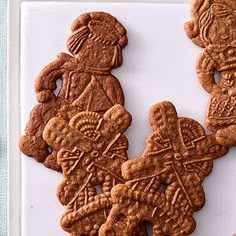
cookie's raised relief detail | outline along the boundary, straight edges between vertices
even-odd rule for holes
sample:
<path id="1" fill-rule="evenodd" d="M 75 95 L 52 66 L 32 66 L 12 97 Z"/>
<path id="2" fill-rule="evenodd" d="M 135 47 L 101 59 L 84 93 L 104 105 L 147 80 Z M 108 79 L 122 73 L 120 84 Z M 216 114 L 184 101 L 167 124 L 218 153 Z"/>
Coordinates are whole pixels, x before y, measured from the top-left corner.
<path id="1" fill-rule="evenodd" d="M 121 176 L 121 166 L 127 159 L 128 142 L 123 133 L 130 125 L 131 121 L 131 115 L 120 105 L 115 105 L 106 112 L 103 116 L 94 112 L 81 112 L 71 118 L 70 122 L 58 117 L 52 118 L 47 124 L 43 132 L 43 139 L 58 152 L 57 159 L 63 170 L 64 179 L 60 185 L 57 194 L 61 204 L 65 205 L 67 209 L 61 220 L 62 227 L 73 235 L 97 235 L 99 227 L 105 222 L 111 207 L 111 199 L 110 194 L 112 187 L 119 183 L 125 182 Z M 135 235 L 146 235 L 144 227 L 139 229 Z M 97 184 L 102 186 L 102 193 L 97 193 L 96 188 Z"/>
<path id="2" fill-rule="evenodd" d="M 219 145 L 216 141 L 214 135 L 206 135 L 202 126 L 196 121 L 189 118 L 182 117 L 178 117 L 174 106 L 169 102 L 163 102 L 153 106 L 150 110 L 150 122 L 154 132 L 146 139 L 146 148 L 142 157 L 127 161 L 122 166 L 122 176 L 126 180 L 125 184 L 119 184 L 113 188 L 111 194 L 113 206 L 106 222 L 101 228 L 99 232 L 101 236 L 115 235 L 116 236 L 127 236 L 131 235 L 137 225 L 144 221 L 149 221 L 153 226 L 153 235 L 157 236 L 170 235 L 182 236 L 188 235 L 194 231 L 196 224 L 192 213 L 202 208 L 205 202 L 205 195 L 202 185 L 203 179 L 211 173 L 213 165 L 213 159 L 220 157 L 227 153 L 228 149 Z"/>
<path id="3" fill-rule="evenodd" d="M 216 132 L 216 138 L 219 143 L 225 146 L 231 146 L 236 145 L 236 63 L 236 1 L 232 0 L 194 0 L 192 7 L 192 20 L 185 25 L 186 33 L 192 40 L 196 44 L 204 48 L 198 59 L 196 66 L 199 80 L 204 89 L 211 94 L 210 102 L 208 108 L 206 123 L 209 130 Z M 220 75 L 220 81 L 217 81 L 216 76 L 217 71 Z"/>
<path id="4" fill-rule="evenodd" d="M 60 53 L 57 59 L 44 68 L 36 79 L 35 84 L 35 91 L 39 104 L 33 108 L 25 130 L 25 134 L 20 138 L 20 149 L 28 156 L 34 157 L 37 161 L 42 162 L 48 167 L 53 169 L 60 170 L 60 166 L 56 163 L 56 155 L 53 151 L 50 155 L 48 147 L 42 138 L 42 132 L 47 122 L 53 117 L 62 117 L 69 122 L 71 117 L 81 111 L 91 111 L 103 113 L 114 105 L 119 104 L 124 105 L 124 99 L 123 92 L 119 82 L 111 73 L 112 69 L 118 67 L 122 64 L 122 49 L 126 46 L 127 42 L 126 30 L 117 20 L 115 17 L 103 12 L 92 12 L 90 13 L 85 13 L 75 20 L 71 27 L 72 33 L 67 42 L 68 50 L 73 54 Z M 53 93 L 57 87 L 56 80 L 62 80 L 62 85 L 57 96 Z"/>

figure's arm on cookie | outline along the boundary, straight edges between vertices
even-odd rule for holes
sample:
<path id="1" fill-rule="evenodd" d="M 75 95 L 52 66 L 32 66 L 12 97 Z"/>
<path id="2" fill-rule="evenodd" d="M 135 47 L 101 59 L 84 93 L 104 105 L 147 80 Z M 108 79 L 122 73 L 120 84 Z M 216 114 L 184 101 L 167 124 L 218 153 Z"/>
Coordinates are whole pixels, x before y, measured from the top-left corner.
<path id="1" fill-rule="evenodd" d="M 198 58 L 196 67 L 198 75 L 198 78 L 202 86 L 208 93 L 212 93 L 214 91 L 216 92 L 221 90 L 218 84 L 216 83 L 215 78 L 215 70 L 216 72 L 215 66 L 215 62 L 206 51 L 203 51 Z"/>
<path id="2" fill-rule="evenodd" d="M 103 85 L 104 89 L 106 92 L 106 93 L 113 105 L 117 104 L 124 105 L 124 94 L 120 83 L 118 79 L 114 76 L 109 76 L 106 80 L 106 81 Z"/>
<path id="3" fill-rule="evenodd" d="M 66 61 L 70 60 L 71 58 L 72 57 L 67 54 L 63 53 L 59 53 L 57 59 L 45 67 L 40 73 L 36 79 L 35 84 L 35 90 L 38 102 L 42 102 L 40 103 L 46 102 L 54 98 L 55 97 L 54 90 L 56 89 L 57 85 L 56 86 L 56 81 L 60 79 L 63 79 L 63 75 L 65 71 L 63 67 Z"/>

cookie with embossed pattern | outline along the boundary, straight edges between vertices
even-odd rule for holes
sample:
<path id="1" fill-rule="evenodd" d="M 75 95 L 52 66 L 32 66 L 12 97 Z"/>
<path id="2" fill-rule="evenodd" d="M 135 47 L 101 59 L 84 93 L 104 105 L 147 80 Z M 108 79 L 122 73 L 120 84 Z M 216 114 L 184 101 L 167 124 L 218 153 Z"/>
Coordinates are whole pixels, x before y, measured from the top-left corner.
<path id="1" fill-rule="evenodd" d="M 20 148 L 22 152 L 28 156 L 34 157 L 37 161 L 42 162 L 48 167 L 53 169 L 60 170 L 60 166 L 56 163 L 56 153 L 50 153 L 48 146 L 44 141 L 42 137 L 42 132 L 47 122 L 53 117 L 57 116 L 69 121 L 72 116 L 81 111 L 91 111 L 103 113 L 116 104 L 124 105 L 124 97 L 120 82 L 111 74 L 111 69 L 121 66 L 122 62 L 122 49 L 126 46 L 127 42 L 126 30 L 116 18 L 104 12 L 91 12 L 82 15 L 74 21 L 71 28 L 72 32 L 67 41 L 67 48 L 72 55 L 65 53 L 60 53 L 57 59 L 44 68 L 36 79 L 35 84 L 35 90 L 37 99 L 39 104 L 33 108 L 25 130 L 25 134 L 20 138 Z M 57 87 L 57 80 L 62 80 L 62 85 L 57 96 L 53 93 Z"/>
<path id="2" fill-rule="evenodd" d="M 150 122 L 154 132 L 146 139 L 146 147 L 141 157 L 125 162 L 122 166 L 122 175 L 126 182 L 115 186 L 111 191 L 111 195 L 113 206 L 105 224 L 100 228 L 99 235 L 104 236 L 114 235 L 117 236 L 127 236 L 131 235 L 139 224 L 144 221 L 150 222 L 153 226 L 153 235 L 158 236 L 170 235 L 181 236 L 188 235 L 192 233 L 196 227 L 196 223 L 193 217 L 193 212 L 201 209 L 205 203 L 205 196 L 202 184 L 204 178 L 211 173 L 213 165 L 213 160 L 227 153 L 228 149 L 218 144 L 215 139 L 215 135 L 206 135 L 202 126 L 196 121 L 192 119 L 178 116 L 173 104 L 169 102 L 163 102 L 153 106 L 150 110 Z"/>
<path id="3" fill-rule="evenodd" d="M 206 122 L 208 129 L 216 133 L 216 139 L 221 145 L 230 146 L 236 145 L 236 0 L 194 0 L 192 6 L 192 20 L 184 25 L 187 34 L 192 41 L 199 46 L 205 48 L 198 58 L 196 67 L 199 80 L 202 86 L 211 96 L 208 108 Z M 220 73 L 220 80 L 218 80 L 215 74 Z"/>
<path id="4" fill-rule="evenodd" d="M 99 228 L 106 220 L 112 205 L 110 194 L 112 187 L 120 183 L 124 183 L 121 173 L 121 166 L 127 159 L 128 140 L 122 133 L 131 125 L 131 115 L 120 105 L 116 105 L 111 108 L 103 115 L 93 112 L 82 112 L 72 117 L 69 122 L 62 118 L 58 117 L 52 118 L 47 124 L 43 132 L 43 138 L 54 150 L 58 151 L 57 158 L 58 164 L 62 167 L 64 179 L 58 188 L 57 195 L 62 205 L 66 205 L 66 211 L 61 220 L 61 226 L 72 235 L 97 235 Z M 146 228 L 142 225 L 136 230 L 134 235 L 146 235 Z M 102 193 L 97 192 L 96 186 L 101 185 Z"/>

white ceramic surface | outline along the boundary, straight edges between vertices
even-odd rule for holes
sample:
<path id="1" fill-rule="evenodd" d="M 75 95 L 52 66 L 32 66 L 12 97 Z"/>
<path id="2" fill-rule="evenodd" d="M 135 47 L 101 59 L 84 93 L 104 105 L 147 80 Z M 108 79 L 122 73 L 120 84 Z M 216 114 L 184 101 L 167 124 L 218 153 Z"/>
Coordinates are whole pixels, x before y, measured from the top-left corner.
<path id="1" fill-rule="evenodd" d="M 82 13 L 89 11 L 106 11 L 117 17 L 128 30 L 129 44 L 123 51 L 124 59 L 123 66 L 113 71 L 122 84 L 126 99 L 126 107 L 133 116 L 133 122 L 127 133 L 130 144 L 129 157 L 138 157 L 142 152 L 145 146 L 145 139 L 151 131 L 148 119 L 148 108 L 159 101 L 170 100 L 175 104 L 180 116 L 192 117 L 204 124 L 204 115 L 209 95 L 199 86 L 195 71 L 195 61 L 201 49 L 193 45 L 186 36 L 183 27 L 184 22 L 189 20 L 189 4 L 115 3 L 32 3 L 28 2 L 21 4 L 21 95 L 20 99 L 21 113 L 21 127 L 22 133 L 30 111 L 36 103 L 33 87 L 35 78 L 42 68 L 56 58 L 57 52 L 66 51 L 66 40 L 70 30 L 70 26 L 74 19 Z M 22 236 L 38 236 L 67 235 L 60 227 L 59 219 L 64 209 L 59 203 L 55 194 L 58 185 L 62 178 L 61 174 L 51 171 L 35 161 L 22 155 Z M 232 235 L 236 230 L 235 220 L 236 216 L 236 150 L 232 149 L 226 157 L 215 161 L 214 170 L 210 177 L 206 178 L 204 184 L 207 202 L 204 208 L 194 215 L 198 225 L 193 236 L 223 236 Z"/>

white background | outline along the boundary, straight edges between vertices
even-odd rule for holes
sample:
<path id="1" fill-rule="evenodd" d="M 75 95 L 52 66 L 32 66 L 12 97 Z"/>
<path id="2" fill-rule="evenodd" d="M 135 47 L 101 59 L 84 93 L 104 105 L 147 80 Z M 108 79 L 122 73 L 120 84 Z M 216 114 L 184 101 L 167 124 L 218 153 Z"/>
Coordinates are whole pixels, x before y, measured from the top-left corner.
<path id="1" fill-rule="evenodd" d="M 20 98 L 21 114 L 21 129 L 22 133 L 31 110 L 36 103 L 34 91 L 34 82 L 35 78 L 42 68 L 55 59 L 58 52 L 66 51 L 66 40 L 70 32 L 70 26 L 74 19 L 82 13 L 90 11 L 106 11 L 118 18 L 128 31 L 129 44 L 123 51 L 124 61 L 123 66 L 113 71 L 122 84 L 126 100 L 126 107 L 133 117 L 133 123 L 126 133 L 130 141 L 129 156 L 134 157 L 140 156 L 145 146 L 145 139 L 151 131 L 148 119 L 148 113 L 149 107 L 160 101 L 168 100 L 174 103 L 180 116 L 192 117 L 204 125 L 204 115 L 208 100 L 208 95 L 200 86 L 197 80 L 195 69 L 195 61 L 201 49 L 195 46 L 186 36 L 183 27 L 184 22 L 190 19 L 190 6 L 186 4 L 115 3 L 24 3 L 21 6 L 21 94 Z M 32 159 L 22 155 L 21 161 L 22 169 L 22 236 L 53 236 L 67 235 L 60 227 L 60 218 L 64 210 L 58 201 L 56 195 L 57 186 L 63 177 L 59 174 L 46 168 Z M 236 150 L 232 149 L 227 156 L 215 161 L 213 173 L 204 181 L 207 203 L 201 211 L 194 214 L 198 226 L 193 236 L 223 236 L 232 235 L 236 230 L 236 170 Z"/>

